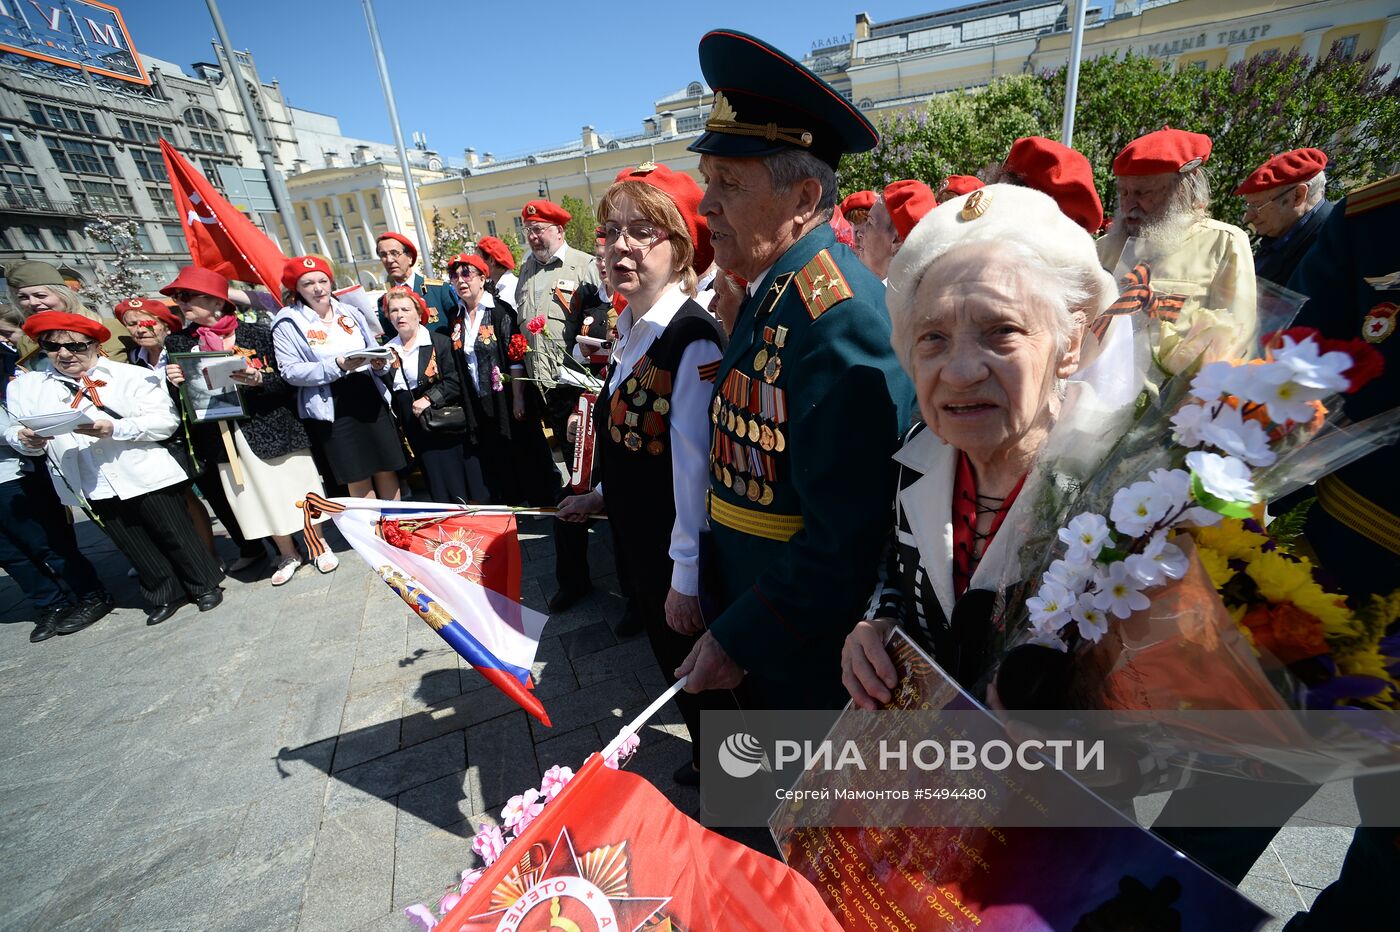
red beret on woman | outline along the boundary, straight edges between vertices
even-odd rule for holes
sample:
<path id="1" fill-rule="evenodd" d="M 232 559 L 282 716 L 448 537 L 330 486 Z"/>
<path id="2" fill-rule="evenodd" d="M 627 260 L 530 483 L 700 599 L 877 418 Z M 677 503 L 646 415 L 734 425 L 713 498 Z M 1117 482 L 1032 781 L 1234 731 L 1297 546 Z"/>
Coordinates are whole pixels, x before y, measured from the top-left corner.
<path id="1" fill-rule="evenodd" d="M 111 338 L 111 331 L 100 322 L 77 314 L 55 311 L 40 311 L 27 318 L 22 327 L 24 333 L 37 341 L 42 334 L 55 331 L 65 331 L 78 333 L 102 343 Z"/>
<path id="2" fill-rule="evenodd" d="M 703 194 L 697 182 L 687 174 L 674 171 L 664 164 L 647 162 L 635 168 L 622 170 L 615 178 L 615 182 L 641 182 L 661 190 L 676 206 L 685 224 L 694 248 L 693 270 L 702 274 L 712 264 L 714 254 L 707 221 L 699 214 L 699 206 Z"/>
<path id="3" fill-rule="evenodd" d="M 1005 170 L 1017 176 L 1029 187 L 1051 196 L 1063 213 L 1093 235 L 1097 235 L 1103 224 L 1103 207 L 1094 183 L 1092 167 L 1084 155 L 1061 143 L 1044 137 L 1032 136 L 1016 140 L 1004 164 Z"/>
<path id="4" fill-rule="evenodd" d="M 870 190 L 856 191 L 840 201 L 839 208 L 843 215 L 853 210 L 869 210 L 874 204 L 877 198 L 876 192 Z"/>
<path id="5" fill-rule="evenodd" d="M 1328 157 L 1322 150 L 1315 148 L 1301 148 L 1273 156 L 1251 174 L 1246 179 L 1233 193 L 1239 195 L 1260 192 L 1283 186 L 1307 182 L 1327 167 Z"/>
<path id="6" fill-rule="evenodd" d="M 962 175 L 949 175 L 937 190 L 937 196 L 941 202 L 950 198 L 964 195 L 985 186 L 984 182 L 974 176 Z"/>
<path id="7" fill-rule="evenodd" d="M 446 268 L 449 274 L 459 265 L 468 265 L 477 269 L 483 277 L 489 275 L 487 264 L 481 256 L 467 253 L 462 253 L 447 261 Z"/>
<path id="8" fill-rule="evenodd" d="M 173 332 L 182 331 L 185 325 L 183 318 L 162 301 L 149 298 L 130 298 L 120 302 L 114 307 L 113 315 L 120 322 L 126 312 L 133 311 L 147 314 L 165 324 L 167 328 Z"/>
<path id="9" fill-rule="evenodd" d="M 380 242 L 386 239 L 392 240 L 398 242 L 412 259 L 416 261 L 418 254 L 418 249 L 409 238 L 400 233 L 391 231 L 380 234 L 376 239 L 376 246 Z"/>
<path id="10" fill-rule="evenodd" d="M 1115 176 L 1123 177 L 1186 172 L 1193 170 L 1208 161 L 1212 148 L 1212 138 L 1203 134 L 1163 127 L 1163 129 L 1146 134 L 1130 142 L 1114 159 L 1112 170 Z"/>
<path id="11" fill-rule="evenodd" d="M 538 199 L 527 202 L 522 211 L 522 218 L 525 223 L 540 222 L 562 226 L 566 224 L 572 219 L 572 215 L 562 207 L 548 200 Z"/>
<path id="12" fill-rule="evenodd" d="M 484 236 L 477 243 L 477 250 L 483 255 L 494 261 L 508 270 L 514 270 L 516 266 L 514 258 L 509 248 L 502 239 L 492 236 Z"/>
<path id="13" fill-rule="evenodd" d="M 283 271 L 281 280 L 284 288 L 289 291 L 295 291 L 297 283 L 302 276 L 315 272 L 323 272 L 334 284 L 334 274 L 328 262 L 323 257 L 307 255 L 288 259 Z"/>
<path id="14" fill-rule="evenodd" d="M 933 190 L 919 180 L 906 179 L 893 182 L 885 188 L 882 195 L 892 223 L 900 240 L 904 240 L 922 218 L 938 204 Z"/>

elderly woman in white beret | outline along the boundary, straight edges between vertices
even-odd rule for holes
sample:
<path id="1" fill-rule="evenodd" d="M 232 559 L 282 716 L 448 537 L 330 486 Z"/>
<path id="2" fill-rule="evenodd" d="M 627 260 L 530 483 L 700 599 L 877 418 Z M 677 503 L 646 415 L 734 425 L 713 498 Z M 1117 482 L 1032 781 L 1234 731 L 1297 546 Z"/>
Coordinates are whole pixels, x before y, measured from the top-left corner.
<path id="1" fill-rule="evenodd" d="M 1061 411 L 1066 381 L 1077 370 L 1087 324 L 1113 301 L 1117 289 L 1098 263 L 1092 237 L 1062 213 L 1050 197 L 1027 188 L 995 184 L 950 201 L 929 212 L 911 232 L 891 265 L 887 298 L 894 350 L 914 383 L 922 422 L 911 429 L 896 457 L 900 474 L 894 506 L 895 535 L 869 614 L 849 634 L 842 653 L 842 681 L 857 706 L 870 709 L 889 699 L 897 677 L 884 644 L 893 626 L 900 626 L 964 686 L 974 686 L 992 661 L 991 611 L 997 588 L 1016 556 L 1010 533 L 997 534 L 1001 526 L 1015 527 L 1033 505 L 1034 490 L 1023 488 Z"/>

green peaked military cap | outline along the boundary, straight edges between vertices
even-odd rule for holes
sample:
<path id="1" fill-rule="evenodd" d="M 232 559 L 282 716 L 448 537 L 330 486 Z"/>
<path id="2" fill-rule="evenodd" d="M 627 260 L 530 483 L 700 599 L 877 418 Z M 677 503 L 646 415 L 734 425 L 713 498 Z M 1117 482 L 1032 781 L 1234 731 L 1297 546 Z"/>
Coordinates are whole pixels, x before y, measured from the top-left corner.
<path id="1" fill-rule="evenodd" d="M 765 156 L 790 148 L 808 151 L 835 168 L 842 154 L 866 151 L 875 147 L 880 137 L 872 124 L 835 89 L 795 60 L 762 40 L 735 30 L 716 29 L 703 36 L 698 47 L 702 73 L 715 94 L 705 133 L 688 147 L 689 151 L 731 157 Z"/>

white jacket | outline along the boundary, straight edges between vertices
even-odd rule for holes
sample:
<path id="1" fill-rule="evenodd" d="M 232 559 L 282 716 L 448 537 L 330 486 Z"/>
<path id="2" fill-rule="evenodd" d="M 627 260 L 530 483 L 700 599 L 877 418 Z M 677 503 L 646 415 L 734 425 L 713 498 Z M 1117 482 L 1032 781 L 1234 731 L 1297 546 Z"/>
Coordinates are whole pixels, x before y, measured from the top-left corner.
<path id="1" fill-rule="evenodd" d="M 110 420 L 113 424 L 113 437 L 104 440 L 72 432 L 51 439 L 46 446 L 50 472 L 54 474 L 54 486 L 64 504 L 82 506 L 77 494 L 86 499 L 119 498 L 125 500 L 187 480 L 183 467 L 159 443 L 179 429 L 180 418 L 158 375 L 147 369 L 101 358 L 88 374 L 91 379 L 107 383 L 97 389 L 102 405 L 121 417 L 115 417 L 97 408 L 85 396 L 79 406 L 97 420 Z M 22 373 L 9 384 L 6 404 L 15 418 L 61 410 L 69 407 L 78 382 L 55 371 Z M 22 455 L 44 456 L 45 449 L 26 447 L 19 439 L 21 424 L 15 423 L 5 431 L 5 440 Z"/>

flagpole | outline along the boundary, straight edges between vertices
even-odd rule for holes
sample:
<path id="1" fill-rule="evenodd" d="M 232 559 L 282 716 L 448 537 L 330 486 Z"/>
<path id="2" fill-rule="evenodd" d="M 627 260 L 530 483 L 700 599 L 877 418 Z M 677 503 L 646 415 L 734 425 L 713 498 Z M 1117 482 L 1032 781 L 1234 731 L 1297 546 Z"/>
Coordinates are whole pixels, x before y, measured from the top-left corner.
<path id="1" fill-rule="evenodd" d="M 227 78 L 237 90 L 245 118 L 250 128 L 260 155 L 273 199 L 286 232 L 287 241 L 295 255 L 304 252 L 300 228 L 295 218 L 289 193 L 282 175 L 277 168 L 274 155 L 245 83 L 242 79 L 216 0 L 206 0 L 224 58 Z"/>
<path id="2" fill-rule="evenodd" d="M 653 716 L 684 687 L 688 677 L 682 676 L 621 730 L 617 735 L 600 753 L 604 760 L 610 758 L 628 737 L 640 730 L 646 723 Z M 691 740 L 696 740 L 693 735 Z"/>
<path id="3" fill-rule="evenodd" d="M 1066 84 L 1066 93 L 1062 129 L 1062 143 L 1068 147 L 1072 147 L 1072 142 L 1076 107 L 1077 89 L 1082 53 L 1083 35 L 1085 23 L 1087 0 L 1068 0 L 1074 7 L 1073 18 L 1073 28 Z"/>
<path id="4" fill-rule="evenodd" d="M 396 145 L 406 185 L 411 211 L 415 225 L 419 244 L 419 258 L 425 277 L 431 267 L 430 260 L 430 244 L 419 201 L 410 163 L 407 154 L 383 49 L 371 0 L 363 0 L 363 7 Z"/>

